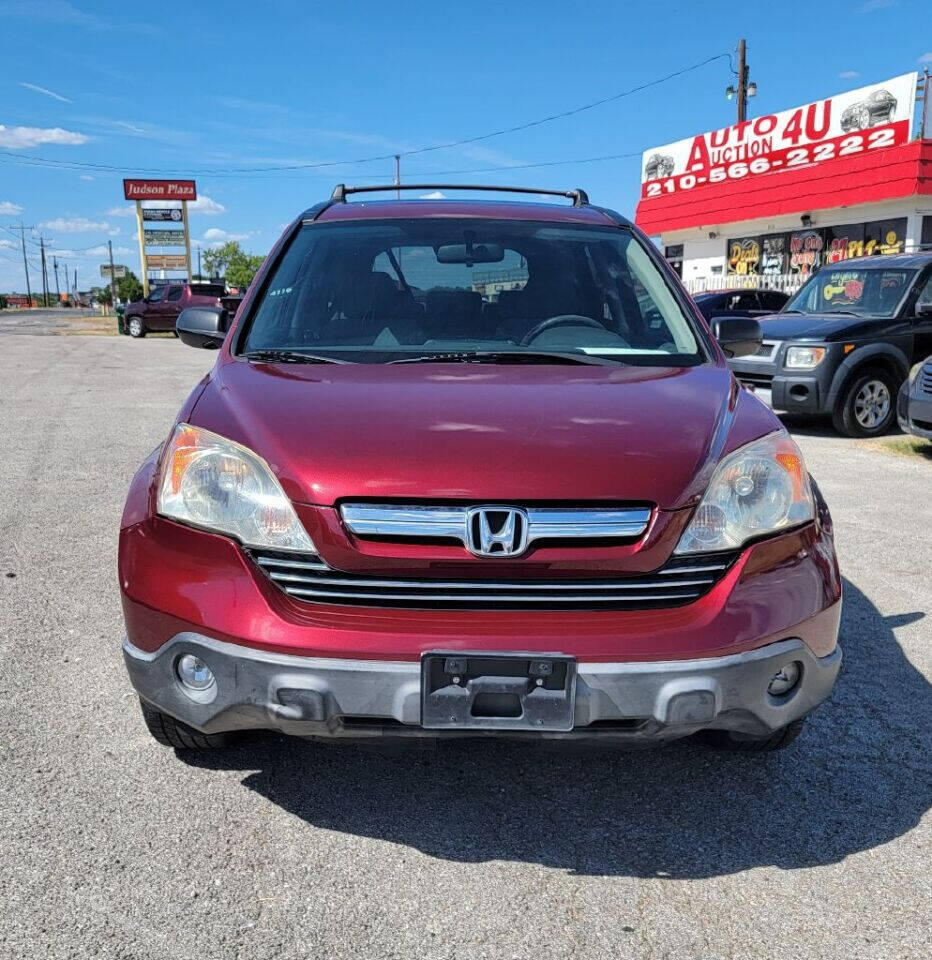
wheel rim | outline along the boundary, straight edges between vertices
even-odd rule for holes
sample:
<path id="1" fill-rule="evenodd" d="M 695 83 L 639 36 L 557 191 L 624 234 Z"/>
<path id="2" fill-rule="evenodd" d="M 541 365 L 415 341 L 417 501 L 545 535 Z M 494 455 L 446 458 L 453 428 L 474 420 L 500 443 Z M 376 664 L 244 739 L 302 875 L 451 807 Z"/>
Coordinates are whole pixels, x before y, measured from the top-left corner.
<path id="1" fill-rule="evenodd" d="M 134 335 L 138 335 L 141 331 L 141 324 L 139 320 L 133 318 L 130 322 L 130 332 Z"/>
<path id="2" fill-rule="evenodd" d="M 854 411 L 856 420 L 861 427 L 868 430 L 875 429 L 886 420 L 889 415 L 891 407 L 891 399 L 889 389 L 883 381 L 877 380 L 870 380 L 863 385 L 856 395 L 854 403 Z"/>

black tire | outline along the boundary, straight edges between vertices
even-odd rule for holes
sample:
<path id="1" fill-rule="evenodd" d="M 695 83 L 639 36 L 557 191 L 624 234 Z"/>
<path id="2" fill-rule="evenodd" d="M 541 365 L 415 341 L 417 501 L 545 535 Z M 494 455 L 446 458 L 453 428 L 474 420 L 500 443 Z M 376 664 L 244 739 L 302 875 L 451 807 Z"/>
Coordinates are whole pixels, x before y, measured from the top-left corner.
<path id="1" fill-rule="evenodd" d="M 126 328 L 129 335 L 134 338 L 144 338 L 146 335 L 146 327 L 141 317 L 131 317 L 126 322 Z"/>
<path id="2" fill-rule="evenodd" d="M 898 384 L 886 369 L 879 367 L 872 367 L 857 372 L 845 387 L 838 403 L 832 413 L 833 425 L 838 432 L 851 437 L 866 438 L 879 436 L 887 432 L 896 421 L 896 400 Z"/>
<path id="3" fill-rule="evenodd" d="M 715 749 L 736 752 L 770 752 L 783 749 L 795 741 L 804 728 L 805 718 L 791 722 L 765 737 L 754 737 L 723 730 L 711 730 L 701 731 L 697 736 L 706 745 Z"/>
<path id="4" fill-rule="evenodd" d="M 234 738 L 232 734 L 225 733 L 213 734 L 205 734 L 155 709 L 140 701 L 143 718 L 148 731 L 157 742 L 164 746 L 172 747 L 178 750 L 207 750 L 223 748 L 229 745 Z"/>

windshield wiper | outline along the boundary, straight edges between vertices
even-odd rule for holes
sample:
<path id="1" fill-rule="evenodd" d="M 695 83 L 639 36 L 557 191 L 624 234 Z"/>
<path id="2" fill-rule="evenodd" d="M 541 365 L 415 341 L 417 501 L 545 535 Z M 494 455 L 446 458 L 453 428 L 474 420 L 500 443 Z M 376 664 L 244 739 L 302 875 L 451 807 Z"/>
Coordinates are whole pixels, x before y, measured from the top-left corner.
<path id="1" fill-rule="evenodd" d="M 319 363 L 332 363 L 341 364 L 351 362 L 345 360 L 307 353 L 298 350 L 282 349 L 258 349 L 249 351 L 244 354 L 247 360 L 258 362 L 287 363 L 304 363 L 308 364 Z"/>
<path id="2" fill-rule="evenodd" d="M 618 365 L 621 361 L 608 360 L 590 355 L 571 353 L 509 350 L 505 351 L 466 351 L 429 354 L 389 361 L 393 364 L 414 363 L 501 363 L 524 364 L 568 364 L 601 365 L 609 364 Z"/>

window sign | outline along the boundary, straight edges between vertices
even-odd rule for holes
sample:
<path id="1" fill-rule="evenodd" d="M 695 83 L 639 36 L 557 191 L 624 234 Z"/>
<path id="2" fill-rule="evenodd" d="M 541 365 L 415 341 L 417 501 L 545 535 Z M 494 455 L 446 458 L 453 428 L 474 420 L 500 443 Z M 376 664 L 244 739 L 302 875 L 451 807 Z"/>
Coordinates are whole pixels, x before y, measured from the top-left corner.
<path id="1" fill-rule="evenodd" d="M 761 247 L 759 239 L 755 237 L 732 240 L 728 244 L 728 273 L 742 275 L 758 275 L 761 258 Z"/>
<path id="2" fill-rule="evenodd" d="M 824 243 L 821 232 L 813 229 L 790 234 L 790 273 L 797 273 L 801 276 L 807 277 L 818 269 L 822 263 Z"/>

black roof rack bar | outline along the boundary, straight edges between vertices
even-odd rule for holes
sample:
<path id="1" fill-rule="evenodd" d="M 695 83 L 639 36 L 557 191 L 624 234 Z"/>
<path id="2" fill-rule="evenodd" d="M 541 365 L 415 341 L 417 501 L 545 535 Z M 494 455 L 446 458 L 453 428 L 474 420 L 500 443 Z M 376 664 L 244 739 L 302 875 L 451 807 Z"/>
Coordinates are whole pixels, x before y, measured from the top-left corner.
<path id="1" fill-rule="evenodd" d="M 487 191 L 557 196 L 571 199 L 576 207 L 589 205 L 589 197 L 585 190 L 579 188 L 568 191 L 548 189 L 491 185 L 422 183 L 416 184 L 405 183 L 384 185 L 350 186 L 339 184 L 335 187 L 331 198 L 332 202 L 345 202 L 348 194 L 375 192 L 384 192 L 402 190 L 432 190 L 445 189 L 450 190 Z"/>

